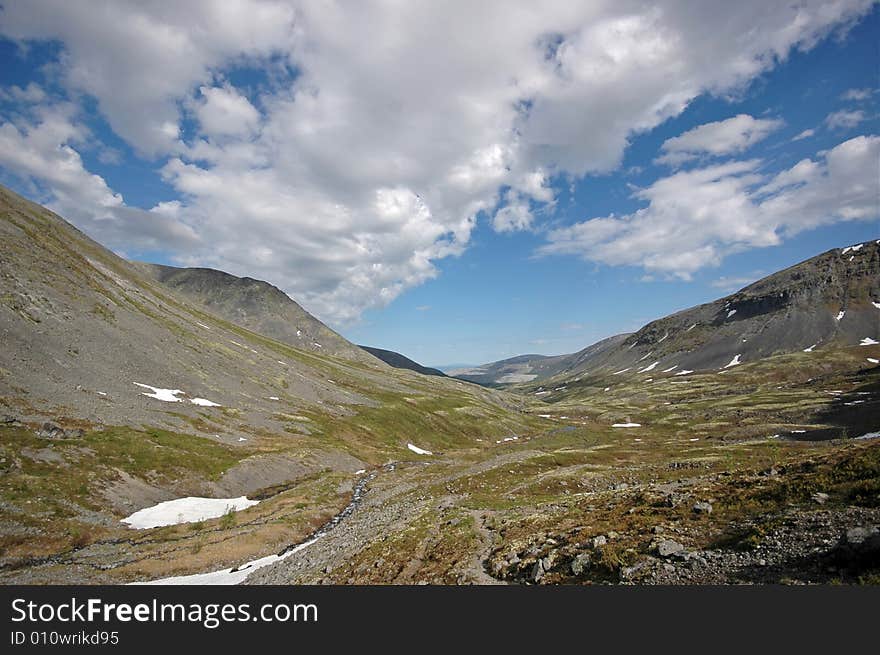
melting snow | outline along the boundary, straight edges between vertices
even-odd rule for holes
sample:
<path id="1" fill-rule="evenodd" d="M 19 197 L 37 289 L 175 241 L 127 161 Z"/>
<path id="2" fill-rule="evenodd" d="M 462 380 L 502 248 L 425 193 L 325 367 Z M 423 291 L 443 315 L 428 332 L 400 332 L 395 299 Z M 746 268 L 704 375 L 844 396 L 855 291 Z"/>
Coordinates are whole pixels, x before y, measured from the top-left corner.
<path id="1" fill-rule="evenodd" d="M 638 360 L 638 362 L 640 362 L 648 358 L 652 353 L 653 352 L 649 352 Z"/>
<path id="2" fill-rule="evenodd" d="M 237 498 L 223 499 L 196 497 L 187 497 L 163 502 L 151 507 L 140 510 L 121 520 L 135 529 L 141 529 L 195 522 L 221 516 L 228 511 L 238 511 L 256 505 L 259 501 L 242 496 Z"/>
<path id="3" fill-rule="evenodd" d="M 648 366 L 640 370 L 639 373 L 649 372 L 650 371 L 654 369 L 659 363 L 659 361 L 655 361 L 655 362 Z"/>
<path id="4" fill-rule="evenodd" d="M 875 302 L 873 300 L 871 304 L 875 307 L 875 308 L 880 309 L 880 302 Z"/>
<path id="5" fill-rule="evenodd" d="M 818 344 L 814 344 L 809 347 L 803 350 L 803 352 L 808 353 L 813 352 L 813 350 L 816 346 Z"/>
<path id="6" fill-rule="evenodd" d="M 611 388 L 609 387 L 605 387 L 607 388 L 604 388 L 605 393 L 606 392 L 610 391 Z"/>
<path id="7" fill-rule="evenodd" d="M 212 329 L 208 326 L 202 323 L 198 322 L 196 322 L 197 325 L 205 329 L 210 330 Z"/>
<path id="8" fill-rule="evenodd" d="M 741 362 L 740 360 L 741 354 L 737 354 L 724 368 L 729 368 L 740 364 Z"/>
<path id="9" fill-rule="evenodd" d="M 104 396 L 108 395 L 107 394 L 106 392 L 100 391 L 95 392 L 99 395 Z"/>
<path id="10" fill-rule="evenodd" d="M 696 323 L 687 328 L 686 332 L 688 332 L 695 328 L 697 324 Z"/>
<path id="11" fill-rule="evenodd" d="M 679 366 L 677 365 L 675 365 L 671 367 L 660 372 L 666 373 L 670 372 L 674 370 Z"/>
<path id="12" fill-rule="evenodd" d="M 193 398 L 190 402 L 196 405 L 210 407 L 217 407 L 222 406 L 219 404 L 206 399 L 200 398 Z"/>
<path id="13" fill-rule="evenodd" d="M 242 437 L 239 437 L 238 441 L 241 442 L 247 441 L 247 439 Z"/>
<path id="14" fill-rule="evenodd" d="M 430 451 L 422 449 L 410 443 L 407 444 L 408 449 L 417 454 L 422 455 L 431 455 L 434 454 Z"/>
<path id="15" fill-rule="evenodd" d="M 641 424 L 628 422 L 629 423 L 623 423 L 613 424 L 612 427 L 617 428 L 624 428 L 641 427 Z"/>
<path id="16" fill-rule="evenodd" d="M 691 442 L 695 442 L 699 441 L 699 438 L 690 438 L 689 441 Z"/>
<path id="17" fill-rule="evenodd" d="M 879 342 L 869 337 L 866 337 L 861 340 L 860 345 L 862 346 L 877 345 Z"/>
<path id="18" fill-rule="evenodd" d="M 683 369 L 683 370 L 675 374 L 677 376 L 681 376 L 690 374 L 694 372 L 695 371 L 689 370 Z"/>
<path id="19" fill-rule="evenodd" d="M 613 373 L 613 375 L 618 375 L 626 372 L 631 369 L 630 368 L 626 368 L 617 372 Z"/>
<path id="20" fill-rule="evenodd" d="M 855 439 L 862 440 L 866 440 L 871 439 L 880 438 L 880 432 L 870 432 L 872 433 L 867 433 L 858 437 L 855 437 Z"/>
<path id="21" fill-rule="evenodd" d="M 302 332 L 298 329 L 296 332 L 297 337 L 301 337 L 302 336 Z"/>
<path id="22" fill-rule="evenodd" d="M 270 555 L 254 560 L 234 569 L 227 569 L 211 572 L 191 575 L 171 577 L 137 584 L 150 585 L 237 585 L 244 581 L 252 572 L 280 561 L 302 550 L 316 542 L 321 537 L 315 537 L 280 555 Z"/>
<path id="23" fill-rule="evenodd" d="M 836 319 L 838 321 L 842 320 L 842 319 L 845 315 L 845 310 L 842 310 L 837 314 Z"/>
<path id="24" fill-rule="evenodd" d="M 867 358 L 867 361 L 871 363 L 876 364 L 880 363 L 880 360 L 873 358 Z"/>
<path id="25" fill-rule="evenodd" d="M 727 318 L 730 318 L 737 313 L 737 309 L 733 309 L 727 312 Z"/>
<path id="26" fill-rule="evenodd" d="M 538 417 L 548 419 L 552 418 L 551 415 L 547 414 L 539 414 Z"/>
<path id="27" fill-rule="evenodd" d="M 323 347 L 320 343 L 316 342 L 313 342 L 313 345 L 317 346 L 315 347 L 323 348 Z"/>
<path id="28" fill-rule="evenodd" d="M 175 396 L 184 393 L 182 390 L 174 389 L 165 389 L 153 387 L 145 384 L 134 382 L 134 384 L 143 388 L 147 388 L 152 390 L 152 393 L 142 392 L 142 395 L 166 402 L 181 402 L 181 400 Z"/>
<path id="29" fill-rule="evenodd" d="M 534 394 L 536 395 L 544 395 L 549 394 L 552 392 L 545 390 L 543 391 L 539 391 Z"/>
<path id="30" fill-rule="evenodd" d="M 658 344 L 662 342 L 668 338 L 669 334 L 668 330 L 663 337 L 657 341 Z"/>
<path id="31" fill-rule="evenodd" d="M 276 401 L 280 400 L 280 398 L 276 396 L 271 396 L 267 398 L 270 400 Z"/>
<path id="32" fill-rule="evenodd" d="M 360 469 L 355 472 L 355 475 L 358 475 L 366 473 L 366 469 Z"/>

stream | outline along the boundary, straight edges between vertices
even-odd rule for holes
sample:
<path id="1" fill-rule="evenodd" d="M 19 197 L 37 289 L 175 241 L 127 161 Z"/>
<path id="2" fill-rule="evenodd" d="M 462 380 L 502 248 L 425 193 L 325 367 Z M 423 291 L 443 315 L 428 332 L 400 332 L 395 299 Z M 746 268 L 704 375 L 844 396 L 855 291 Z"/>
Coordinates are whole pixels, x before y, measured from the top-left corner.
<path id="1" fill-rule="evenodd" d="M 283 560 L 292 555 L 305 549 L 325 536 L 351 515 L 362 501 L 367 485 L 378 475 L 379 471 L 372 471 L 359 479 L 355 485 L 350 502 L 339 512 L 304 540 L 296 544 L 289 545 L 276 554 L 263 557 L 246 563 L 238 567 L 203 573 L 165 578 L 144 582 L 132 583 L 136 585 L 233 585 L 242 583 L 250 574 L 259 569 Z M 383 466 L 382 470 L 388 472 L 393 471 L 397 465 L 393 462 Z"/>

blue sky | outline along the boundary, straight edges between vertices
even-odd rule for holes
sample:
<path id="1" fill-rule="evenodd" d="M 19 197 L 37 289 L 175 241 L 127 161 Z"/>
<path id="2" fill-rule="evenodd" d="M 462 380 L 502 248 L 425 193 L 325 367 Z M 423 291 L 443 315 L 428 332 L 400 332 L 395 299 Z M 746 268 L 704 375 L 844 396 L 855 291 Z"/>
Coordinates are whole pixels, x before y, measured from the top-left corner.
<path id="1" fill-rule="evenodd" d="M 396 8 L 367 2 L 343 11 L 323 4 L 243 1 L 227 3 L 196 2 L 160 11 L 128 2 L 96 3 L 88 13 L 75 3 L 3 2 L 0 28 L 0 182 L 48 206 L 124 256 L 178 265 L 206 265 L 271 281 L 354 342 L 397 350 L 427 365 L 478 364 L 522 353 L 567 353 L 682 308 L 708 301 L 823 251 L 880 236 L 880 118 L 878 84 L 880 8 L 860 0 L 787 6 L 782 3 L 665 3 L 662 9 L 644 3 L 551 3 L 541 11 L 491 2 L 475 15 L 462 6 Z"/>

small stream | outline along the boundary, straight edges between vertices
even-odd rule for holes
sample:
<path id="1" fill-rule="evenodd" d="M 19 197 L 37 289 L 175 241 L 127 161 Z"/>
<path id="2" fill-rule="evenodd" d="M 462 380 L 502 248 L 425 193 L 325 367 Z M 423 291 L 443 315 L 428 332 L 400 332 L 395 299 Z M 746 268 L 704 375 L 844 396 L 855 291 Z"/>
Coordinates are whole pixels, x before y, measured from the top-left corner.
<path id="1" fill-rule="evenodd" d="M 229 585 L 240 584 L 254 571 L 282 560 L 308 547 L 329 533 L 354 512 L 363 499 L 368 484 L 377 477 L 379 471 L 375 470 L 358 479 L 353 491 L 351 501 L 339 512 L 304 540 L 296 544 L 289 545 L 276 554 L 250 561 L 238 567 L 211 572 L 165 578 L 146 582 L 132 583 L 147 585 Z M 383 466 L 381 470 L 387 472 L 393 471 L 397 464 L 393 462 Z"/>

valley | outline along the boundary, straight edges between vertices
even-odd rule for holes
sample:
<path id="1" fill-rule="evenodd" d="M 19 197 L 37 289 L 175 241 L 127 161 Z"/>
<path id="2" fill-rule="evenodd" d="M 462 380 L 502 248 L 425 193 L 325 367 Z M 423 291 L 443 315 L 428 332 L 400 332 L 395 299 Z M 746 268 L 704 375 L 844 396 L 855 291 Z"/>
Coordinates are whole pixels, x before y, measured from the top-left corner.
<path id="1" fill-rule="evenodd" d="M 496 363 L 459 378 L 417 373 L 412 361 L 385 350 L 381 359 L 348 342 L 267 283 L 204 269 L 177 269 L 127 262 L 50 212 L 0 187 L 0 331 L 0 581 L 6 584 L 115 584 L 194 580 L 252 584 L 603 584 L 873 583 L 880 581 L 880 257 L 878 242 L 859 244 L 855 254 L 835 249 L 720 300 L 652 322 L 633 334 L 616 336 L 573 354 Z M 123 522 L 134 514 L 176 499 L 242 501 L 204 517 L 167 510 L 158 524 L 136 529 Z"/>

